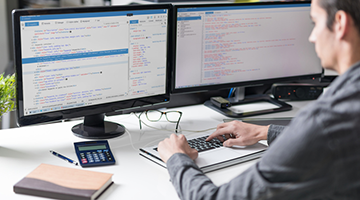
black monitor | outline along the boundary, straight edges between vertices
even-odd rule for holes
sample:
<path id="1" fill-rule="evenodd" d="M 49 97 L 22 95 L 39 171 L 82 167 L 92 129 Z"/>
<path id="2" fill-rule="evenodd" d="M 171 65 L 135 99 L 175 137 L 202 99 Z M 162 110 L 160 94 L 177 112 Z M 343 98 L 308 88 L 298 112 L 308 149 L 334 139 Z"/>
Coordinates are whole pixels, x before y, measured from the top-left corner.
<path id="1" fill-rule="evenodd" d="M 70 8 L 13 10 L 13 20 L 15 55 L 15 62 L 17 77 L 17 106 L 18 124 L 22 126 L 80 117 L 84 117 L 84 122 L 72 128 L 73 133 L 80 137 L 93 139 L 118 137 L 124 133 L 124 126 L 113 122 L 104 121 L 104 112 L 120 112 L 125 110 L 150 106 L 169 102 L 170 83 L 169 78 L 169 38 L 169 13 L 172 5 L 166 4 L 146 5 Z"/>
<path id="2" fill-rule="evenodd" d="M 175 67 L 173 72 L 172 93 L 184 93 L 234 88 L 241 92 L 236 96 L 228 99 L 234 106 L 255 101 L 264 101 L 275 105 L 276 107 L 257 111 L 238 112 L 231 108 L 220 108 L 209 101 L 205 102 L 206 105 L 230 117 L 240 117 L 292 109 L 290 105 L 272 98 L 267 95 L 258 95 L 250 97 L 244 97 L 244 87 L 275 83 L 293 80 L 315 79 L 321 77 L 323 70 L 315 51 L 314 44 L 309 43 L 308 39 L 313 27 L 310 17 L 310 1 L 302 2 L 270 2 L 239 4 L 180 4 L 174 6 L 175 42 L 174 48 L 175 54 Z"/>

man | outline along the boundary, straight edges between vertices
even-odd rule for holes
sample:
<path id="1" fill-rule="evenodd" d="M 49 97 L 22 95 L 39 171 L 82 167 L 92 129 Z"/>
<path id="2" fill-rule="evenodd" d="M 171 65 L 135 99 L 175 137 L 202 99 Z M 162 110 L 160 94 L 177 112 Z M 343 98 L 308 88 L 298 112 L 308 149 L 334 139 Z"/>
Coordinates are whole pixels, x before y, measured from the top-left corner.
<path id="1" fill-rule="evenodd" d="M 315 48 L 323 67 L 337 71 L 340 75 L 320 98 L 302 110 L 297 115 L 287 127 L 273 125 L 267 126 L 259 126 L 236 122 L 220 124 L 215 132 L 207 140 L 224 135 L 229 138 L 224 144 L 225 146 L 253 144 L 262 139 L 267 139 L 270 146 L 261 159 L 253 166 L 226 184 L 217 187 L 198 169 L 192 160 L 197 158 L 197 151 L 190 148 L 183 135 L 173 135 L 159 143 L 158 150 L 163 161 L 167 163 L 167 167 L 173 184 L 181 199 L 291 199 L 360 199 L 360 0 L 313 0 L 311 7 L 311 17 L 315 25 L 309 38 L 310 42 L 315 43 Z"/>

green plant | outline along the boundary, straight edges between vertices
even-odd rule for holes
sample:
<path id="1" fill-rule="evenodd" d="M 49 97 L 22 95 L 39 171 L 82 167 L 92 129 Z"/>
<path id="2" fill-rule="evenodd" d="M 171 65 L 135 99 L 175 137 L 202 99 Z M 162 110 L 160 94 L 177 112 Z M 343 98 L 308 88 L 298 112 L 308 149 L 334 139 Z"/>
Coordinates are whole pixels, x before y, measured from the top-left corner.
<path id="1" fill-rule="evenodd" d="M 5 77 L 2 73 L 0 76 L 0 117 L 5 113 L 11 111 L 15 109 L 15 100 L 16 88 L 15 81 L 16 83 L 15 74 L 6 76 Z"/>

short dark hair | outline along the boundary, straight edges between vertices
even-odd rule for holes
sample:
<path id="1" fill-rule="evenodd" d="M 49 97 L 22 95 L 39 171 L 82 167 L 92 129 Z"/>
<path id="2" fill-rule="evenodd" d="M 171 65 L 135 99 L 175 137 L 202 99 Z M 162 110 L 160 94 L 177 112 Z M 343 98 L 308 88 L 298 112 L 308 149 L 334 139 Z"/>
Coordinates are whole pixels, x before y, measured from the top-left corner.
<path id="1" fill-rule="evenodd" d="M 332 32 L 332 28 L 335 18 L 336 12 L 340 10 L 342 10 L 350 15 L 353 19 L 355 25 L 360 35 L 360 0 L 319 0 L 319 6 L 323 8 L 326 12 L 327 14 L 327 26 Z"/>

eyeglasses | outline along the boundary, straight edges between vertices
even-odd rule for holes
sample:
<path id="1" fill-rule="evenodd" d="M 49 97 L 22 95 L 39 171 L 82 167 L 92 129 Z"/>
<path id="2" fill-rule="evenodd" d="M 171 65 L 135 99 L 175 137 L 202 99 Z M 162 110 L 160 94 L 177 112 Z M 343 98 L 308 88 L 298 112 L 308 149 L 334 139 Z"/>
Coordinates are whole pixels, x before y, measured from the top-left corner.
<path id="1" fill-rule="evenodd" d="M 172 123 L 176 123 L 176 127 L 175 132 L 178 132 L 178 127 L 182 114 L 182 112 L 178 111 L 172 111 L 162 112 L 158 110 L 147 110 L 141 113 L 140 112 L 139 119 L 140 129 L 142 129 L 141 120 L 140 118 L 143 113 L 145 113 L 147 119 L 152 122 L 156 122 L 160 120 L 161 119 L 164 114 L 167 120 L 168 121 Z"/>

